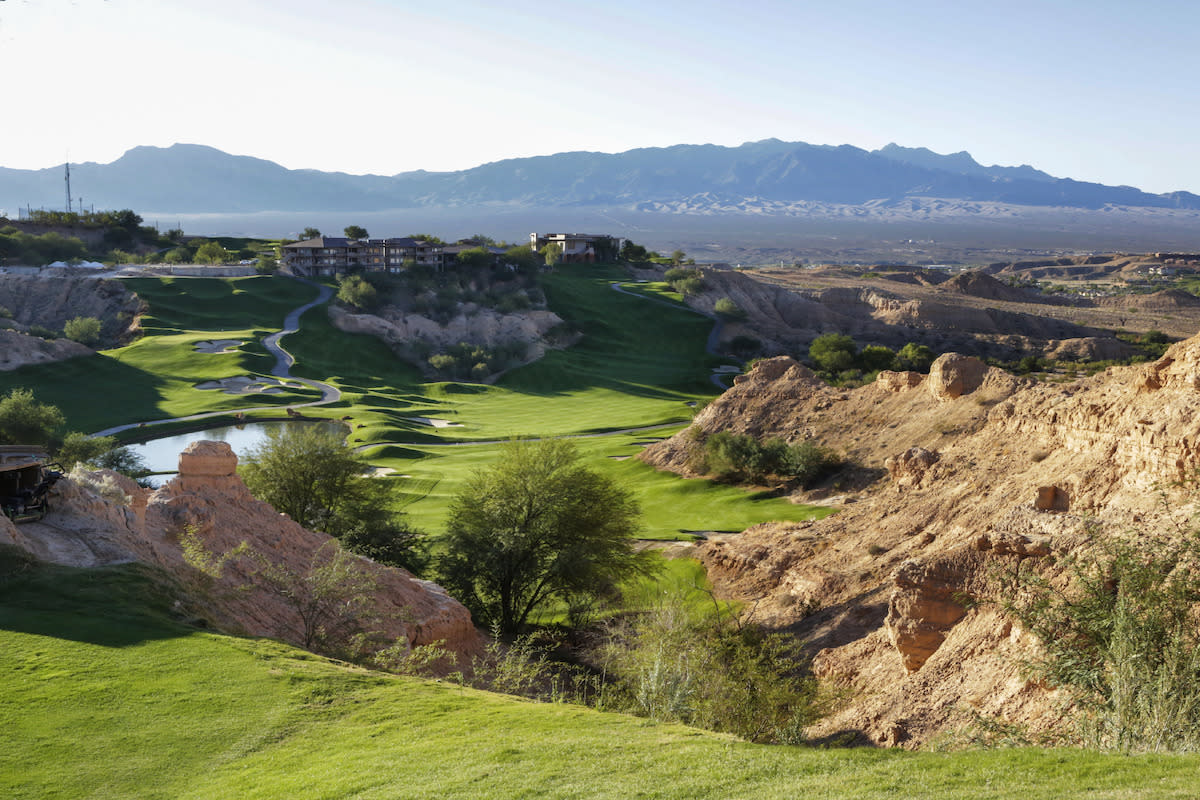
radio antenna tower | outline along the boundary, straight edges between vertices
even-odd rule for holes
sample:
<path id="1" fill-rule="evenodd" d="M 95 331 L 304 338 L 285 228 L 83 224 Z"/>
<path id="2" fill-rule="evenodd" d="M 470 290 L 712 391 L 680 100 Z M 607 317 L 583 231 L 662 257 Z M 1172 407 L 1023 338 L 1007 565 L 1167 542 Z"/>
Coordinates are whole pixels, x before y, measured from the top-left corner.
<path id="1" fill-rule="evenodd" d="M 65 168 L 66 201 L 66 209 L 69 214 L 73 210 L 73 205 L 70 184 L 70 177 L 69 160 L 64 164 Z"/>

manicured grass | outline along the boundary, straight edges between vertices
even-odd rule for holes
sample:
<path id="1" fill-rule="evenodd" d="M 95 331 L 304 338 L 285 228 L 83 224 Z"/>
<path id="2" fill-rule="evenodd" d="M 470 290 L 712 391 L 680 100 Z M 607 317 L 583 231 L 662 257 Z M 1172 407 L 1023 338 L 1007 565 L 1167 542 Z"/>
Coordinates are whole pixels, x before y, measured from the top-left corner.
<path id="1" fill-rule="evenodd" d="M 0 728 L 5 731 L 0 770 L 0 796 L 16 798 L 585 798 L 795 798 L 1031 800 L 1038 798 L 1194 798 L 1200 756 L 1114 756 L 1076 751 L 1024 749 L 947 753 L 799 748 L 745 744 L 729 737 L 566 705 L 544 705 L 435 682 L 383 675 L 334 663 L 270 641 L 237 639 L 189 629 L 170 620 L 170 596 L 153 587 L 147 571 L 127 566 L 90 571 L 44 568 L 0 581 L 0 665 L 6 681 L 0 700 Z"/>
<path id="2" fill-rule="evenodd" d="M 672 473 L 660 472 L 632 457 L 649 442 L 674 433 L 676 428 L 639 434 L 625 434 L 573 440 L 587 466 L 607 476 L 634 494 L 642 509 L 642 539 L 690 539 L 695 531 L 737 532 L 757 523 L 774 520 L 796 521 L 821 518 L 832 512 L 828 509 L 793 504 L 784 499 L 700 479 L 684 479 Z M 404 508 L 412 525 L 436 537 L 443 533 L 449 504 L 472 472 L 494 464 L 501 448 L 494 445 L 429 446 L 387 446 L 367 453 L 373 463 L 389 467 L 409 477 L 402 482 Z"/>
<path id="3" fill-rule="evenodd" d="M 192 278 L 129 279 L 126 284 L 151 305 L 142 322 L 147 335 L 128 346 L 84 357 L 0 373 L 0 394 L 17 387 L 31 387 L 39 401 L 54 404 L 64 412 L 68 429 L 91 432 L 119 424 L 206 412 L 260 406 L 267 408 L 317 399 L 314 391 L 298 387 L 278 394 L 235 395 L 195 389 L 195 384 L 207 380 L 268 373 L 275 362 L 257 342 L 281 328 L 286 313 L 316 296 L 312 288 L 284 278 L 259 277 L 238 279 Z M 213 339 L 233 339 L 247 342 L 235 354 L 198 354 L 195 343 Z"/>

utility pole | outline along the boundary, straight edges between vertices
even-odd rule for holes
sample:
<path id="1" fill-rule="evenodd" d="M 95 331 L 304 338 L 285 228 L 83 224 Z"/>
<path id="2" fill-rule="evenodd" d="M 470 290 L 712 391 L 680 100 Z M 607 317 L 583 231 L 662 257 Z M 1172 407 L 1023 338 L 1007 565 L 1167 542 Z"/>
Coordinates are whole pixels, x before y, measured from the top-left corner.
<path id="1" fill-rule="evenodd" d="M 72 205 L 73 207 L 70 184 L 70 176 L 69 161 L 65 163 L 66 204 L 66 209 L 69 214 L 72 210 Z"/>

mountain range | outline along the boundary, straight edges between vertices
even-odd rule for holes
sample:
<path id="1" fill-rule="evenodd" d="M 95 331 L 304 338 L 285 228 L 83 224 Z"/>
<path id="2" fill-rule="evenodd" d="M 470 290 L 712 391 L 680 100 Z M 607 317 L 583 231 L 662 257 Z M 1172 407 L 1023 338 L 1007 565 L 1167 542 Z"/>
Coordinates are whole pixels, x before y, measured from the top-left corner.
<path id="1" fill-rule="evenodd" d="M 621 153 L 572 152 L 499 161 L 456 172 L 415 171 L 386 176 L 288 169 L 269 160 L 229 154 L 203 145 L 177 144 L 166 148 L 138 146 L 109 164 L 71 164 L 72 187 L 88 206 L 168 213 L 248 213 L 266 211 L 376 211 L 407 208 L 447 209 L 499 205 L 512 208 L 597 207 L 687 211 L 777 209 L 806 203 L 845 206 L 892 204 L 939 199 L 1018 206 L 1097 210 L 1112 207 L 1200 210 L 1200 196 L 1182 191 L 1154 195 L 1129 186 L 1110 186 L 1055 177 L 1032 167 L 982 166 L 965 151 L 942 156 L 927 149 L 889 145 L 873 152 L 851 146 L 816 145 L 771 139 L 729 147 L 708 144 L 636 149 Z M 0 169 L 0 208 L 61 208 L 64 201 L 62 166 L 38 170 Z"/>

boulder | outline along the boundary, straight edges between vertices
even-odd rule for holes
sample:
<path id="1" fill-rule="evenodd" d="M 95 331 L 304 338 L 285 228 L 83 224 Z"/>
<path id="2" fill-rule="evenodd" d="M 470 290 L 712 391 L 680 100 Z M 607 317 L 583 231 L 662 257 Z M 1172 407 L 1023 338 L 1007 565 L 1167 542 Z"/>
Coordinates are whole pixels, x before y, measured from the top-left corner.
<path id="1" fill-rule="evenodd" d="M 932 364 L 927 383 L 932 394 L 937 400 L 944 402 L 973 392 L 982 385 L 989 369 L 985 363 L 977 358 L 956 353 L 945 353 L 937 358 Z"/>

